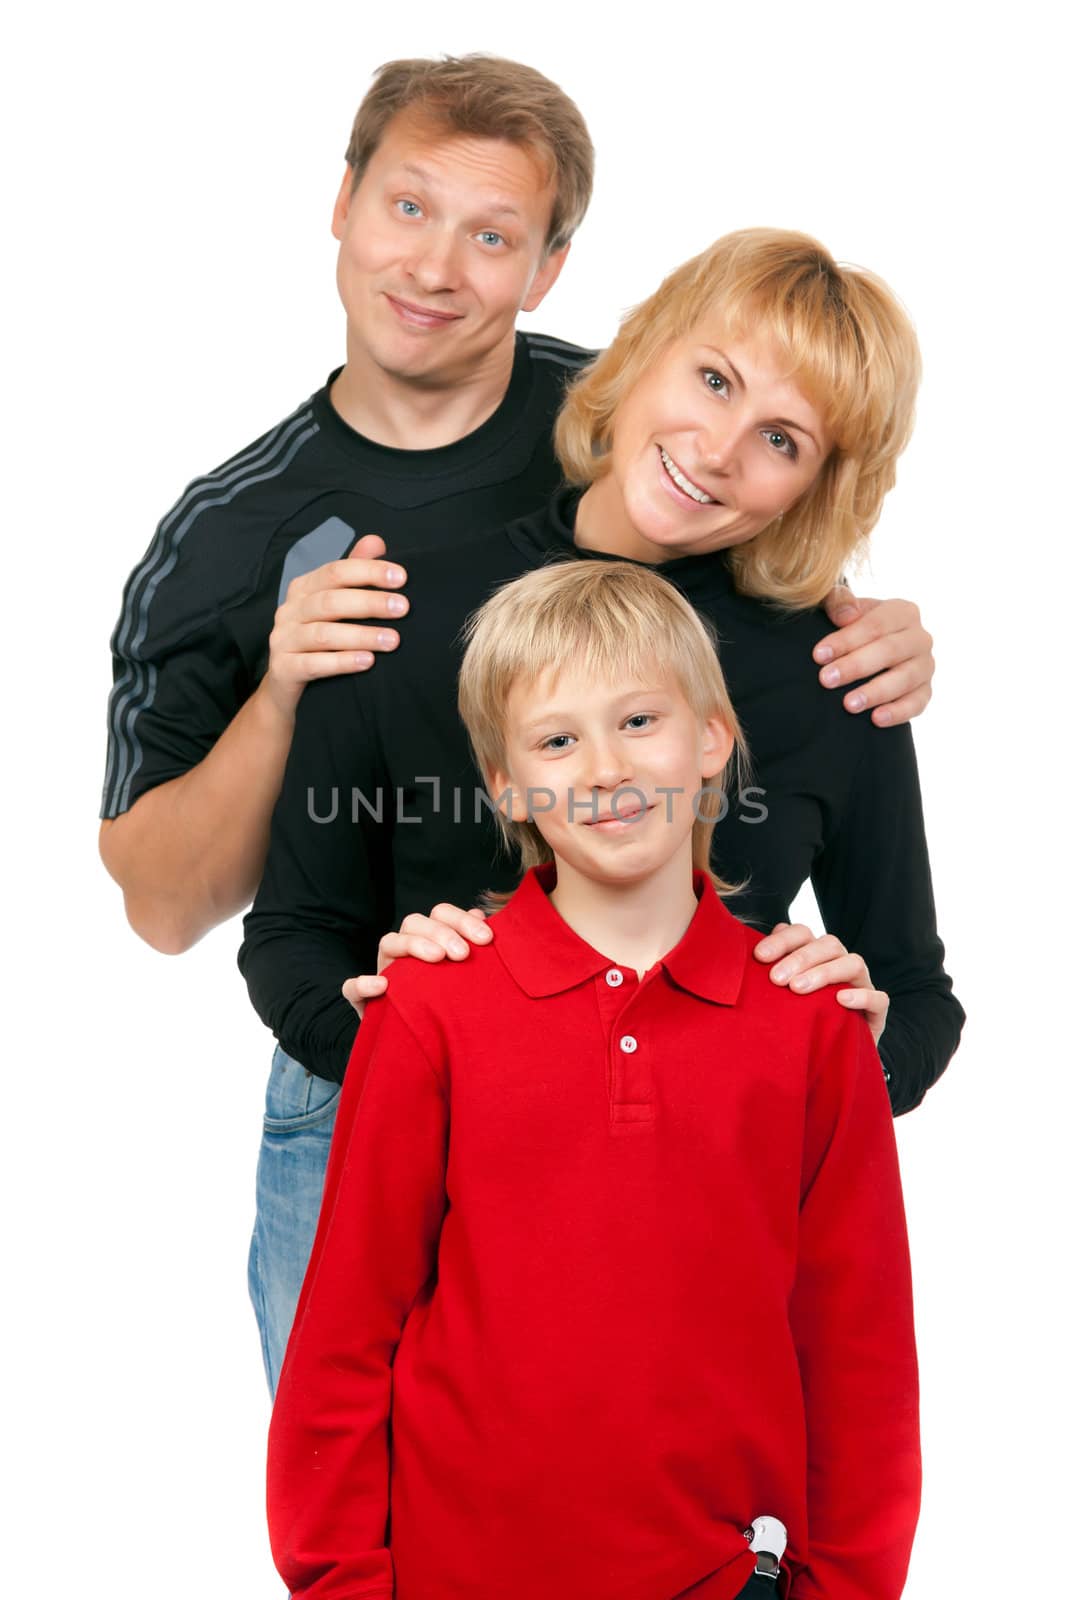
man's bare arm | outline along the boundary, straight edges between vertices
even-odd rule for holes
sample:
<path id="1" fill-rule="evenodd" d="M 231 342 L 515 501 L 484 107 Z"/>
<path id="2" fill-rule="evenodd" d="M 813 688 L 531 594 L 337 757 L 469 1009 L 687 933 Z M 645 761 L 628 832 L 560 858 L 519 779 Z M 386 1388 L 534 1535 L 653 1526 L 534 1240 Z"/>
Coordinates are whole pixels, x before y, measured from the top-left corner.
<path id="1" fill-rule="evenodd" d="M 279 790 L 292 733 L 292 716 L 283 716 L 262 683 L 203 760 L 187 772 L 146 792 L 123 815 L 100 823 L 99 848 L 104 865 L 123 890 L 127 918 L 134 931 L 152 947 L 166 954 L 181 954 L 213 927 L 241 909 L 253 896 L 265 859 L 271 813 Z"/>
<path id="2" fill-rule="evenodd" d="M 354 625 L 351 618 L 394 617 L 390 602 L 404 599 L 392 592 L 407 579 L 402 568 L 377 558 L 385 549 L 378 536 L 365 536 L 350 557 L 293 580 L 271 633 L 269 672 L 203 760 L 183 774 L 142 794 L 127 812 L 100 825 L 99 848 L 104 865 L 123 891 L 128 922 L 141 938 L 162 953 L 179 954 L 251 901 L 266 857 L 271 814 L 282 782 L 298 702 L 305 684 L 315 678 L 363 670 L 372 665 L 375 650 L 393 648 L 399 637 L 390 629 Z"/>

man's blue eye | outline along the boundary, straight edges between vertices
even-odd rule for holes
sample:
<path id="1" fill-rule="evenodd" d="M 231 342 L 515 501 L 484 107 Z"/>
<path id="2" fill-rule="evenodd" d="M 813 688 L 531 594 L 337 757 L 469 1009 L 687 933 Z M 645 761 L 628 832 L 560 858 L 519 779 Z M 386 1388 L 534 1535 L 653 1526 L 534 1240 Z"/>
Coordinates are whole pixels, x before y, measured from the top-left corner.
<path id="1" fill-rule="evenodd" d="M 418 214 L 421 208 L 416 203 L 409 200 L 400 200 L 399 205 L 403 214 L 407 216 Z"/>
<path id="2" fill-rule="evenodd" d="M 502 236 L 491 230 L 482 230 L 478 236 L 484 241 L 491 244 L 498 244 L 503 243 Z"/>

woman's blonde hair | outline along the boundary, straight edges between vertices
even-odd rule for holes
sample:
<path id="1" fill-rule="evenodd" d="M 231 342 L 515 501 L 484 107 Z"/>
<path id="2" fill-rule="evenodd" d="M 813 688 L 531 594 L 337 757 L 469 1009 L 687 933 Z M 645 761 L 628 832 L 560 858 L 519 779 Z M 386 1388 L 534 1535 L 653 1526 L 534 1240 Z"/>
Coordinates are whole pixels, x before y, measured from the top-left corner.
<path id="1" fill-rule="evenodd" d="M 751 332 L 770 337 L 779 346 L 791 373 L 825 421 L 833 446 L 816 479 L 796 504 L 750 540 L 726 551 L 737 589 L 796 609 L 818 604 L 861 550 L 895 479 L 896 462 L 912 431 L 921 364 L 915 331 L 905 311 L 882 280 L 863 269 L 836 263 L 821 244 L 805 234 L 771 229 L 748 229 L 729 234 L 667 277 L 655 293 L 627 314 L 613 343 L 575 380 L 556 425 L 556 452 L 570 482 L 587 485 L 609 472 L 612 426 L 618 408 L 642 373 L 672 342 L 687 335 L 711 312 L 722 318 L 728 333 Z"/>
<path id="2" fill-rule="evenodd" d="M 554 683 L 564 666 L 588 673 L 592 679 L 609 682 L 665 671 L 674 677 L 694 714 L 701 720 L 720 717 L 734 739 L 734 752 L 713 793 L 716 814 L 731 773 L 746 759 L 744 737 L 729 697 L 710 631 L 687 600 L 664 578 L 632 562 L 581 559 L 546 565 L 502 586 L 466 621 L 463 636 L 466 649 L 459 677 L 459 709 L 482 777 L 488 785 L 494 772 L 508 772 L 509 699 L 514 688 L 549 673 Z M 497 806 L 494 813 L 506 845 L 519 854 L 521 872 L 555 859 L 534 822 L 511 821 Z M 707 817 L 703 800 L 693 830 L 693 864 L 708 870 L 715 816 Z M 504 892 L 484 895 L 486 907 L 497 908 L 511 897 Z M 727 894 L 736 888 L 711 874 L 717 892 Z"/>

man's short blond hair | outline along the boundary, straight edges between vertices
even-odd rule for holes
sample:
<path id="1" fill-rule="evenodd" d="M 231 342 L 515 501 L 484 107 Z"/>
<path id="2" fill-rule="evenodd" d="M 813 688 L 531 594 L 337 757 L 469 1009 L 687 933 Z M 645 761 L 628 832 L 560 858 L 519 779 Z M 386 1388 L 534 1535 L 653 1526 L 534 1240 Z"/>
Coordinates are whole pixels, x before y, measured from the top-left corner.
<path id="1" fill-rule="evenodd" d="M 554 185 L 555 197 L 546 240 L 546 254 L 567 245 L 583 218 L 591 200 L 595 154 L 586 123 L 574 102 L 553 82 L 530 66 L 486 54 L 470 54 L 460 57 L 395 60 L 380 67 L 357 112 L 346 154 L 356 187 L 392 119 L 405 110 L 417 112 L 443 133 L 504 140 L 519 146 L 544 163 L 546 180 Z"/>
<path id="2" fill-rule="evenodd" d="M 508 771 L 507 742 L 510 696 L 517 685 L 535 682 L 544 672 L 557 681 L 563 663 L 603 682 L 670 674 L 698 720 L 720 717 L 735 741 L 730 766 L 715 779 L 713 794 L 703 799 L 693 832 L 693 864 L 709 870 L 712 833 L 730 780 L 730 768 L 745 760 L 744 738 L 726 688 L 710 629 L 675 587 L 659 575 L 631 562 L 582 559 L 551 564 L 530 572 L 498 589 L 468 620 L 464 628 L 465 653 L 459 677 L 459 707 L 479 769 L 488 785 L 491 773 Z M 554 858 L 534 822 L 511 821 L 498 806 L 495 815 L 506 845 L 519 854 L 522 872 Z M 730 893 L 733 887 L 711 874 L 718 893 Z M 486 900 L 500 906 L 509 896 L 491 895 Z"/>
<path id="3" fill-rule="evenodd" d="M 895 480 L 896 462 L 912 431 L 921 366 L 916 333 L 904 309 L 883 281 L 863 268 L 837 263 L 819 242 L 805 234 L 771 229 L 747 229 L 727 235 L 667 277 L 655 293 L 627 314 L 613 343 L 574 383 L 556 425 L 556 452 L 571 482 L 589 485 L 609 471 L 612 428 L 616 411 L 642 372 L 676 340 L 689 334 L 709 313 L 722 317 L 728 332 L 768 336 L 781 350 L 792 376 L 824 418 L 833 446 L 815 481 L 796 504 L 749 541 L 729 549 L 727 556 L 738 590 L 799 609 L 819 603 L 862 549 Z"/>

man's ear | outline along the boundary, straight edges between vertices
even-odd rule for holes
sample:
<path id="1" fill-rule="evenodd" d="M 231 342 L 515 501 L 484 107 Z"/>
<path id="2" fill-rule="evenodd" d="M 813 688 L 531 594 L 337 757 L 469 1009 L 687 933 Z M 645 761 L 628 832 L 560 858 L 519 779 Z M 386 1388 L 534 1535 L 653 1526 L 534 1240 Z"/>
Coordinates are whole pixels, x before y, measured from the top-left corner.
<path id="1" fill-rule="evenodd" d="M 701 775 L 705 778 L 715 777 L 724 770 L 734 749 L 734 738 L 722 718 L 712 717 L 706 720 L 703 730 L 701 748 Z"/>
<path id="2" fill-rule="evenodd" d="M 334 238 L 340 241 L 343 236 L 353 191 L 353 170 L 351 166 L 346 164 L 345 171 L 336 199 L 332 218 L 331 231 Z"/>
<path id="3" fill-rule="evenodd" d="M 528 810 L 523 792 L 512 785 L 508 775 L 503 771 L 490 768 L 487 774 L 489 793 L 498 811 L 502 812 L 509 821 L 520 822 L 528 821 Z M 510 792 L 511 798 L 510 810 L 507 804 L 507 796 Z"/>
<path id="4" fill-rule="evenodd" d="M 570 242 L 547 256 L 533 277 L 521 309 L 527 312 L 535 310 L 555 283 L 569 254 Z"/>

